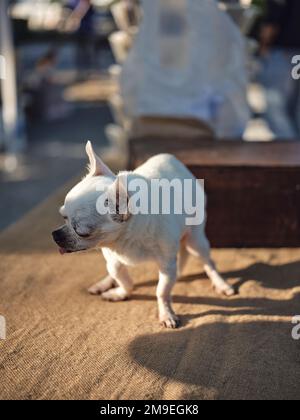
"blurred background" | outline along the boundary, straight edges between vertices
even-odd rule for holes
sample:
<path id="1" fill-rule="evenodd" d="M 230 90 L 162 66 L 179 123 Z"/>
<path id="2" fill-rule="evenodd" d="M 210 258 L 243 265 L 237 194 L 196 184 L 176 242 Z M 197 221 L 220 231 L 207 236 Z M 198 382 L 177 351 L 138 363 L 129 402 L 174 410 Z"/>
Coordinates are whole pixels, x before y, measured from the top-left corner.
<path id="1" fill-rule="evenodd" d="M 183 139 L 197 120 L 197 127 L 216 140 L 260 141 L 295 140 L 300 139 L 300 96 L 299 81 L 292 78 L 293 63 L 300 52 L 300 0 L 233 0 L 229 1 L 205 0 L 17 0 L 13 1 L 1 0 L 0 9 L 0 230 L 10 225 L 72 177 L 80 173 L 86 163 L 84 145 L 86 140 L 92 140 L 104 159 L 119 169 L 128 164 L 128 139 L 161 131 L 161 119 L 168 119 L 170 126 L 163 124 L 166 136 L 170 136 L 179 119 Z"/>

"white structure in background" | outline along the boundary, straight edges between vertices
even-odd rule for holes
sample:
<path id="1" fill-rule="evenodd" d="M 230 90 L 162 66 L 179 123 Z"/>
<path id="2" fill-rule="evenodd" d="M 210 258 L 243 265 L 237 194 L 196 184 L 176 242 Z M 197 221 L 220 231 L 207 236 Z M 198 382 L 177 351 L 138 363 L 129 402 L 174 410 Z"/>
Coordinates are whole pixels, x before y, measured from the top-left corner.
<path id="1" fill-rule="evenodd" d="M 121 77 L 121 91 L 127 115 L 131 118 L 142 116 L 157 116 L 190 117 L 199 119 L 209 123 L 219 137 L 242 137 L 250 116 L 247 100 L 247 78 L 245 41 L 239 29 L 225 12 L 219 9 L 216 1 L 206 0 L 150 0 L 142 0 L 143 20 L 134 44 L 124 65 Z"/>
<path id="2" fill-rule="evenodd" d="M 118 30 L 109 36 L 109 40 L 111 47 L 113 53 L 117 64 L 113 65 L 108 69 L 111 77 L 117 84 L 120 88 L 120 77 L 122 70 L 122 64 L 126 61 L 129 52 L 132 47 L 135 36 L 137 32 L 137 28 L 131 25 L 128 13 L 128 3 L 123 0 L 112 4 L 111 8 L 111 12 L 114 18 Z M 128 150 L 127 144 L 128 142 L 128 131 L 130 128 L 130 118 L 124 114 L 124 102 L 119 90 L 110 97 L 108 102 L 114 118 L 114 124 L 109 124 L 106 128 L 105 132 L 110 144 L 110 148 L 104 152 L 104 159 L 112 160 L 114 157 L 120 165 L 120 160 L 127 164 L 128 160 L 127 158 Z M 131 11 L 135 12 L 135 18 L 138 20 L 139 11 L 137 6 Z"/>
<path id="3" fill-rule="evenodd" d="M 18 150 L 22 146 L 19 144 L 18 131 L 18 107 L 17 94 L 16 71 L 14 50 L 11 23 L 8 14 L 7 0 L 0 0 L 0 54 L 2 58 L 1 62 L 5 69 L 2 68 L 1 88 L 2 108 L 3 142 L 7 150 L 13 152 Z"/>
<path id="4" fill-rule="evenodd" d="M 27 20 L 29 29 L 34 30 L 56 30 L 63 17 L 63 6 L 59 3 L 51 2 L 51 0 L 21 0 L 12 7 L 11 13 L 13 18 L 15 18 Z"/>

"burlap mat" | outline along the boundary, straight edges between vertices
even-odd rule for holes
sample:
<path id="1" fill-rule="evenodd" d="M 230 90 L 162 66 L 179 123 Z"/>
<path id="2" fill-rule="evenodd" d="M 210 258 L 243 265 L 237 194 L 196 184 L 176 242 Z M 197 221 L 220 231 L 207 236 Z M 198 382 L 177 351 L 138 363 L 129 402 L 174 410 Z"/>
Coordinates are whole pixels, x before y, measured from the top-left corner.
<path id="1" fill-rule="evenodd" d="M 239 283 L 240 295 L 230 299 L 221 298 L 215 295 L 198 261 L 191 260 L 187 272 L 187 276 L 177 283 L 174 293 L 175 309 L 182 316 L 183 328 L 169 332 L 158 325 L 156 315 L 155 289 L 157 274 L 152 264 L 132 270 L 137 286 L 131 301 L 119 303 L 103 302 L 100 297 L 90 297 L 85 289 L 105 275 L 102 257 L 95 252 L 60 257 L 51 239 L 50 232 L 60 221 L 57 210 L 64 193 L 59 193 L 0 236 L 0 313 L 7 318 L 7 341 L 0 341 L 0 398 L 20 399 L 192 399 L 209 399 L 300 398 L 300 343 L 291 338 L 291 318 L 300 312 L 300 251 L 283 249 L 278 251 L 264 250 L 214 250 L 214 255 L 222 272 L 233 284 Z"/>

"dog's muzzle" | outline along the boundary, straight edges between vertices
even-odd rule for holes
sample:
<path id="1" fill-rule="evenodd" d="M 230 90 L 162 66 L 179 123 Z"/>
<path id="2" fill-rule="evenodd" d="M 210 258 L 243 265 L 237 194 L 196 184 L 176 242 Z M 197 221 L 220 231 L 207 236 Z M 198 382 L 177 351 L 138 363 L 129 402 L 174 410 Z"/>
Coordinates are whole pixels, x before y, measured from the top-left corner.
<path id="1" fill-rule="evenodd" d="M 83 247 L 79 247 L 78 244 L 70 234 L 68 227 L 65 225 L 51 233 L 54 240 L 54 241 L 59 247 L 59 251 L 62 255 L 65 254 L 69 254 L 73 252 L 85 251 L 87 249 Z"/>
<path id="2" fill-rule="evenodd" d="M 74 240 L 73 240 L 69 237 L 68 230 L 67 226 L 63 226 L 58 229 L 53 232 L 52 231 L 52 236 L 55 242 L 59 247 L 59 250 L 61 254 L 70 253 L 78 251 L 76 248 Z"/>

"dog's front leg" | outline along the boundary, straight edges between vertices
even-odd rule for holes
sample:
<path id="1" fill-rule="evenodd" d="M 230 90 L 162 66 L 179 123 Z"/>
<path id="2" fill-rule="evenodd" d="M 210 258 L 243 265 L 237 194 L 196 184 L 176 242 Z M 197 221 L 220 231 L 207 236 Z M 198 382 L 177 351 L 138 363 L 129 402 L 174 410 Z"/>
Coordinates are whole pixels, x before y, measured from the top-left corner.
<path id="1" fill-rule="evenodd" d="M 133 289 L 133 283 L 131 277 L 130 277 L 126 267 L 117 260 L 115 259 L 111 259 L 107 261 L 107 269 L 110 276 L 117 283 L 117 287 L 109 290 L 103 293 L 102 294 L 102 298 L 106 300 L 113 301 L 119 301 L 126 300 L 130 295 Z"/>
<path id="2" fill-rule="evenodd" d="M 159 319 L 162 325 L 168 328 L 177 328 L 179 325 L 179 319 L 172 309 L 172 304 L 171 293 L 177 278 L 177 260 L 176 258 L 166 264 L 160 264 L 159 271 L 159 281 L 157 289 L 157 296 L 159 315 Z"/>
<path id="3" fill-rule="evenodd" d="M 100 295 L 105 292 L 113 288 L 115 284 L 115 282 L 113 278 L 109 275 L 108 274 L 105 278 L 100 281 L 96 283 L 88 289 L 88 292 L 92 295 Z"/>

